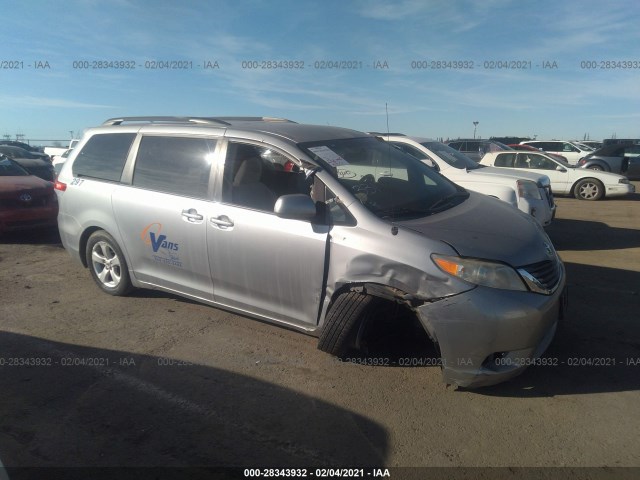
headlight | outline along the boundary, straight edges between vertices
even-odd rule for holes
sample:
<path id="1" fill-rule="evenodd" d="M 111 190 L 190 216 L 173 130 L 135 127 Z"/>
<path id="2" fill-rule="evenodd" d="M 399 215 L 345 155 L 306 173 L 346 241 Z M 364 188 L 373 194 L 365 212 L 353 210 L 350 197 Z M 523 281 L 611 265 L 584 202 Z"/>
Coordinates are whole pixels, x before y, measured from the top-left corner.
<path id="1" fill-rule="evenodd" d="M 433 254 L 431 257 L 435 264 L 444 272 L 473 284 L 501 289 L 523 291 L 527 291 L 527 288 L 518 273 L 511 267 L 501 263 Z"/>
<path id="2" fill-rule="evenodd" d="M 618 183 L 623 184 L 629 184 L 629 179 L 627 178 L 620 178 L 618 181 Z"/>
<path id="3" fill-rule="evenodd" d="M 541 200 L 542 198 L 539 191 L 538 187 L 535 182 L 527 180 L 517 180 L 518 194 L 519 197 L 536 199 Z"/>

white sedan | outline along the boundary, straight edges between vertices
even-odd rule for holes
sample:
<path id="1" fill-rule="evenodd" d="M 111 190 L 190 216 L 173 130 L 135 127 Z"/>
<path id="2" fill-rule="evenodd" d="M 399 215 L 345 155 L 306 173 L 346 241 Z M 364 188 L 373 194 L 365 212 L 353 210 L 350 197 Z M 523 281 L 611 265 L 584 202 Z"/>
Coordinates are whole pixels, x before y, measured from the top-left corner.
<path id="1" fill-rule="evenodd" d="M 598 200 L 604 197 L 619 196 L 634 193 L 635 188 L 626 177 L 612 173 L 576 168 L 542 153 L 526 152 L 489 152 L 482 159 L 480 163 L 484 165 L 514 170 L 523 170 L 548 175 L 554 195 L 572 195 L 581 200 Z"/>

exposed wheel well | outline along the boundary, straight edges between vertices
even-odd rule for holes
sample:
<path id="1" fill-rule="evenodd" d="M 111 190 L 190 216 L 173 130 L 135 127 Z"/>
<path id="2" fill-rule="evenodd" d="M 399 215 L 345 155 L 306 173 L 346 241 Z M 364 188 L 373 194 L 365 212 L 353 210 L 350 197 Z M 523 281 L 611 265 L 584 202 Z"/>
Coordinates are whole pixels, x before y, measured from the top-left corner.
<path id="1" fill-rule="evenodd" d="M 398 358 L 409 356 L 438 356 L 437 349 L 420 323 L 413 307 L 423 303 L 416 300 L 410 295 L 397 289 L 377 284 L 346 285 L 334 293 L 329 309 L 333 307 L 336 300 L 345 294 L 352 293 L 373 297 L 375 301 L 369 313 L 352 326 L 348 333 L 349 345 L 343 347 L 344 354 L 338 356 L 346 356 L 358 358 L 374 358 L 380 361 L 383 359 L 391 364 L 397 364 Z"/>

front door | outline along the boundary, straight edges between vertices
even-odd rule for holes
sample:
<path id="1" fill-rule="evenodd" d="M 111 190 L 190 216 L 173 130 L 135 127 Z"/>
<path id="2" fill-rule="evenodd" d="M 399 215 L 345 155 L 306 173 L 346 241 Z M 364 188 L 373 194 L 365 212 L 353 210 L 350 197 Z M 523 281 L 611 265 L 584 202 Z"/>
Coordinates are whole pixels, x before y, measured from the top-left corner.
<path id="1" fill-rule="evenodd" d="M 329 226 L 306 221 L 279 218 L 273 212 L 275 201 L 279 195 L 310 192 L 304 174 L 286 154 L 275 149 L 247 143 L 229 142 L 222 175 L 222 201 L 212 206 L 212 213 L 207 220 L 209 258 L 215 298 L 217 302 L 258 315 L 303 327 L 312 328 L 316 325 L 323 287 Z"/>

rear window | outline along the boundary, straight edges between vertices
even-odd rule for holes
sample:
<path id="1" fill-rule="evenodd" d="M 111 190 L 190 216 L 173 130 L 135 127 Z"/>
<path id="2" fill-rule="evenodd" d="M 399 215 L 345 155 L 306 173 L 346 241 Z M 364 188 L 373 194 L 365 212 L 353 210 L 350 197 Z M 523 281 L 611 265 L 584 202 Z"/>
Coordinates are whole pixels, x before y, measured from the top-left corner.
<path id="1" fill-rule="evenodd" d="M 121 177 L 122 172 L 131 145 L 136 135 L 135 133 L 115 133 L 111 134 L 97 134 L 91 137 L 79 153 L 74 162 L 72 170 L 74 176 L 79 176 L 119 182 Z"/>
<path id="2" fill-rule="evenodd" d="M 25 170 L 18 164 L 11 160 L 7 158 L 0 158 L 0 176 L 25 176 L 29 173 Z"/>

